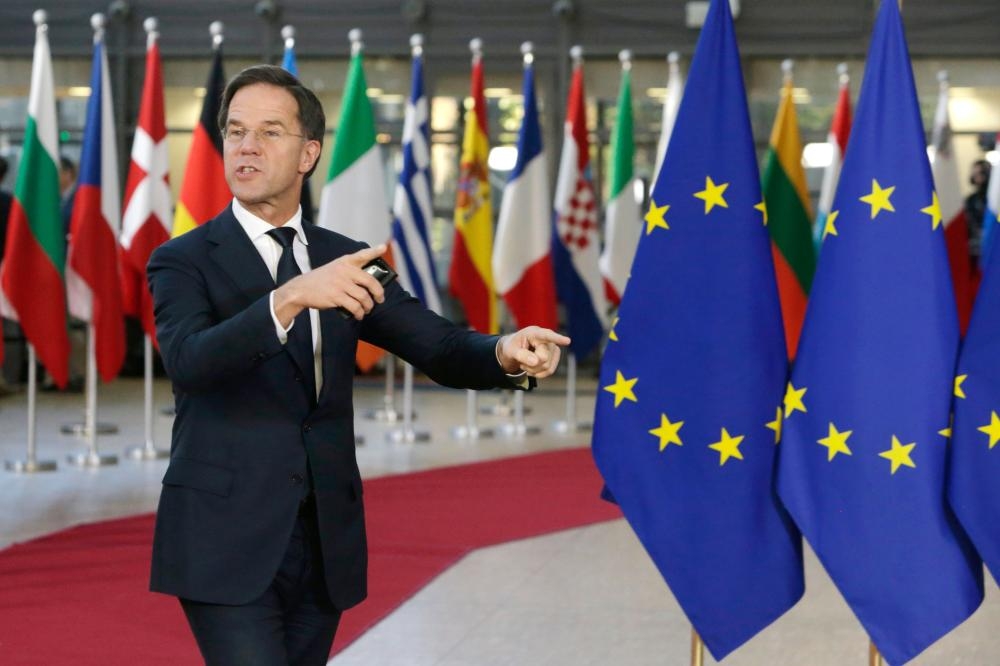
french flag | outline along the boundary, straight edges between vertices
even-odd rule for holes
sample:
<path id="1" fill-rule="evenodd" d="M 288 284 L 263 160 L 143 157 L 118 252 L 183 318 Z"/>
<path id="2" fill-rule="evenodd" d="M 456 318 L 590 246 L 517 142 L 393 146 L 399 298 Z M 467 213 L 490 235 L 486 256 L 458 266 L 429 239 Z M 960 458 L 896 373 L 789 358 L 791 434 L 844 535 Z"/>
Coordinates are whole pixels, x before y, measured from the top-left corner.
<path id="1" fill-rule="evenodd" d="M 529 42 L 521 46 L 524 59 L 523 96 L 524 102 L 524 117 L 518 136 L 516 163 L 504 190 L 499 216 L 492 262 L 496 289 L 508 306 L 519 329 L 530 324 L 557 329 L 556 297 L 551 254 L 551 204 L 545 155 L 543 151 L 535 92 L 532 47 Z"/>
<path id="2" fill-rule="evenodd" d="M 90 99 L 88 103 L 78 183 L 71 220 L 66 281 L 69 311 L 76 317 L 92 325 L 97 370 L 104 381 L 111 381 L 118 373 L 124 360 L 125 338 L 117 239 L 121 222 L 116 143 L 108 65 L 103 38 L 103 29 L 99 29 L 95 37 Z"/>
<path id="3" fill-rule="evenodd" d="M 573 47 L 574 68 L 567 106 L 563 146 L 556 187 L 552 239 L 553 262 L 558 298 L 565 308 L 569 335 L 573 339 L 569 349 L 579 361 L 587 356 L 600 343 L 606 324 L 607 303 L 599 267 L 600 247 L 597 199 L 590 175 L 589 155 L 581 48 Z"/>

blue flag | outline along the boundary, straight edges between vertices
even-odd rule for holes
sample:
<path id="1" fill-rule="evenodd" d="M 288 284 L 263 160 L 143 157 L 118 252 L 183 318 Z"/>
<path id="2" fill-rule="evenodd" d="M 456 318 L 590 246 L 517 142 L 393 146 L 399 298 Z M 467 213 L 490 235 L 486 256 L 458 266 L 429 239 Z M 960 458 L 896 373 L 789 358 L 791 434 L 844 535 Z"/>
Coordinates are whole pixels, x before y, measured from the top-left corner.
<path id="1" fill-rule="evenodd" d="M 1000 581 L 1000 488 L 997 481 L 1000 477 L 1000 394 L 1000 253 L 992 252 L 985 264 L 984 277 L 978 293 L 970 325 L 962 346 L 955 383 L 954 432 L 950 450 L 948 496 L 953 509 L 996 581 Z M 994 168 L 990 183 L 1000 182 L 1000 168 Z M 996 215 L 991 221 L 988 214 L 986 223 L 996 225 Z"/>
<path id="2" fill-rule="evenodd" d="M 423 63 L 420 46 L 415 46 L 412 61 L 412 78 L 411 93 L 406 106 L 403 134 L 403 165 L 393 200 L 392 251 L 401 284 L 430 309 L 440 313 L 442 306 L 437 286 L 436 272 L 428 235 L 433 213 L 430 173 L 429 106 L 423 85 Z"/>
<path id="3" fill-rule="evenodd" d="M 713 657 L 721 660 L 793 606 L 803 593 L 801 540 L 773 490 L 773 470 L 781 421 L 779 407 L 787 374 L 784 335 L 744 85 L 728 0 L 712 0 L 690 69 L 689 82 L 664 161 L 655 186 L 629 281 L 602 361 L 592 451 L 605 483 Z"/>
<path id="4" fill-rule="evenodd" d="M 891 665 L 908 661 L 969 616 L 982 601 L 982 568 L 945 503 L 944 476 L 950 411 L 959 334 L 940 209 L 925 150 L 925 139 L 902 22 L 896 0 L 883 1 L 875 25 L 858 106 L 813 286 L 795 367 L 784 398 L 784 433 L 779 455 L 778 489 L 782 500 L 876 646 Z"/>
<path id="5" fill-rule="evenodd" d="M 290 26 L 286 26 L 285 30 L 290 30 L 290 35 L 285 40 L 282 68 L 298 78 L 297 62 L 294 47 L 294 31 L 290 29 Z M 303 219 L 311 222 L 315 221 L 310 184 L 308 178 L 303 180 L 300 198 L 300 203 L 302 207 L 302 215 Z"/>

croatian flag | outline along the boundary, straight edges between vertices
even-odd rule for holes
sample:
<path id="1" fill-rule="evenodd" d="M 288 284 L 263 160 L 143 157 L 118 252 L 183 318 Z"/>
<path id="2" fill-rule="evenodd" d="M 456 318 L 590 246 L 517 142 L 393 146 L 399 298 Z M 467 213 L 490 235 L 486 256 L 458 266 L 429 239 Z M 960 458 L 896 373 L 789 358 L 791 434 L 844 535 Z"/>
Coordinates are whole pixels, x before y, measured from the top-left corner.
<path id="1" fill-rule="evenodd" d="M 573 47 L 574 69 L 567 107 L 563 146 L 556 187 L 552 242 L 553 263 L 558 297 L 566 309 L 568 332 L 572 340 L 570 348 L 576 359 L 583 359 L 598 345 L 606 325 L 607 304 L 599 268 L 598 206 L 590 175 L 588 142 L 581 49 Z"/>
<path id="2" fill-rule="evenodd" d="M 429 162 L 429 104 L 424 92 L 423 79 L 422 40 L 418 34 L 410 40 L 413 49 L 411 94 L 406 107 L 403 134 L 403 165 L 395 191 L 393 204 L 392 251 L 401 285 L 420 300 L 428 308 L 438 313 L 442 311 L 433 258 L 428 237 L 428 227 L 432 220 L 432 201 Z"/>
<path id="3" fill-rule="evenodd" d="M 121 219 L 114 121 L 103 25 L 96 28 L 90 98 L 88 102 L 77 193 L 71 219 L 66 278 L 69 311 L 77 318 L 92 324 L 97 368 L 104 382 L 111 381 L 119 372 L 125 356 L 125 336 L 117 241 Z"/>
<path id="4" fill-rule="evenodd" d="M 557 325 L 555 287 L 550 249 L 551 221 L 551 205 L 545 156 L 543 152 L 535 93 L 532 48 L 529 42 L 521 46 L 524 54 L 524 74 L 523 85 L 524 115 L 517 142 L 517 159 L 503 194 L 495 240 L 493 267 L 495 286 L 512 313 L 517 328 L 534 325 L 555 329 Z"/>

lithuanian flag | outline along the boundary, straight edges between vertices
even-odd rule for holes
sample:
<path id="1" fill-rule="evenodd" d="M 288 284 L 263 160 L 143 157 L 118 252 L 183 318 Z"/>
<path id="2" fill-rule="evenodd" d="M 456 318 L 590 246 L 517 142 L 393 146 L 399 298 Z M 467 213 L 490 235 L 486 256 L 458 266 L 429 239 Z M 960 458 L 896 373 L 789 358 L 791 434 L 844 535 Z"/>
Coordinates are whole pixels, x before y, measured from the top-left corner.
<path id="1" fill-rule="evenodd" d="M 804 318 L 807 300 L 816 266 L 816 258 L 811 232 L 812 215 L 804 171 L 801 164 L 802 148 L 792 92 L 794 88 L 789 74 L 785 81 L 765 163 L 762 186 L 764 204 L 763 219 L 769 230 L 778 286 L 787 347 L 789 358 L 794 358 Z"/>

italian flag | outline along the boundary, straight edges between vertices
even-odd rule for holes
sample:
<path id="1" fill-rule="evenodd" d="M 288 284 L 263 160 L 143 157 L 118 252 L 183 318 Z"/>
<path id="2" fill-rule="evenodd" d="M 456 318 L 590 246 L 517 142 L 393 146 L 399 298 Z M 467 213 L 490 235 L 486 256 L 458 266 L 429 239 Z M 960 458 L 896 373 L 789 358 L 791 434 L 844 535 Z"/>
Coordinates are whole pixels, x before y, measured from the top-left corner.
<path id="1" fill-rule="evenodd" d="M 349 69 L 327 182 L 322 191 L 317 224 L 372 246 L 389 242 L 391 234 L 391 215 L 386 189 L 386 178 L 380 150 L 376 138 L 374 115 L 367 94 L 367 86 L 363 70 L 360 43 L 356 43 Z M 384 352 L 376 347 L 361 342 L 358 349 L 357 364 L 366 372 L 372 368 Z"/>
<path id="2" fill-rule="evenodd" d="M 766 159 L 762 187 L 765 205 L 764 222 L 769 228 L 789 359 L 794 358 L 804 318 L 807 300 L 816 266 L 816 260 L 811 231 L 812 216 L 804 171 L 801 164 L 802 148 L 793 99 L 791 77 L 786 77 Z"/>
<path id="3" fill-rule="evenodd" d="M 612 160 L 609 199 L 606 207 L 605 246 L 600 258 L 600 267 L 608 300 L 616 306 L 620 304 L 642 230 L 640 209 L 635 197 L 633 165 L 634 147 L 630 67 L 623 67 L 617 110 L 617 120 L 611 139 Z"/>
<path id="4" fill-rule="evenodd" d="M 58 386 L 64 387 L 68 381 L 69 345 L 67 329 L 67 305 L 64 284 L 66 251 L 64 226 L 61 218 L 58 173 L 58 138 L 51 59 L 46 24 L 36 19 L 37 24 L 26 130 L 8 224 L 5 258 L 0 270 L 0 311 L 5 317 L 18 321 L 27 339 Z"/>

